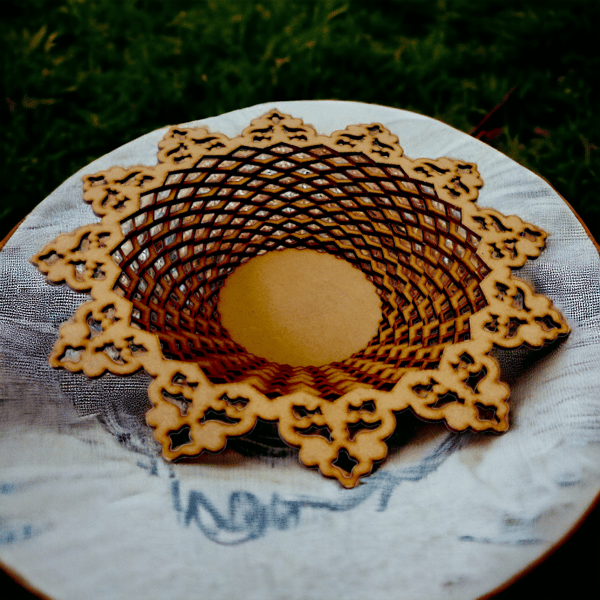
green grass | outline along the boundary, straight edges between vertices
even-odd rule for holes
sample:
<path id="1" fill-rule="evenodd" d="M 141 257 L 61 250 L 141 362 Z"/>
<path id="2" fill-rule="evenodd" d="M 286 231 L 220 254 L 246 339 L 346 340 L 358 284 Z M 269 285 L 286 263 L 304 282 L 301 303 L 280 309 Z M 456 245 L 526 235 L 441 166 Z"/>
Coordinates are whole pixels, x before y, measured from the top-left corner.
<path id="1" fill-rule="evenodd" d="M 599 54 L 588 54 L 600 19 L 600 3 L 584 1 L 445 0 L 362 0 L 222 0 L 192 2 L 124 0 L 4 0 L 0 30 L 1 78 L 4 91 L 1 138 L 3 195 L 0 199 L 0 238 L 68 176 L 95 158 L 157 127 L 206 117 L 266 101 L 331 98 L 369 102 L 412 110 L 439 119 L 468 132 L 514 87 L 513 95 L 488 127 L 497 130 L 493 145 L 548 180 L 578 211 L 598 238 L 600 205 L 597 191 L 600 137 Z"/>

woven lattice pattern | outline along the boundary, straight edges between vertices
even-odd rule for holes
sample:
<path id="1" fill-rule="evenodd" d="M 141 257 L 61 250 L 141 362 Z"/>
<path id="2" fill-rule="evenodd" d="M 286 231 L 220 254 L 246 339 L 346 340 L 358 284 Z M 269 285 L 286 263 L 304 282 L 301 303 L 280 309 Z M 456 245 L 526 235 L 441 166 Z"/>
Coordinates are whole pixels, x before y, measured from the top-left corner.
<path id="1" fill-rule="evenodd" d="M 453 429 L 504 430 L 508 427 L 508 387 L 498 381 L 498 364 L 488 355 L 493 347 L 540 346 L 568 333 L 568 328 L 549 300 L 510 273 L 543 250 L 546 234 L 532 225 L 474 204 L 482 181 L 474 164 L 445 158 L 412 160 L 405 157 L 397 139 L 380 125 L 353 126 L 326 138 L 299 120 L 271 111 L 234 139 L 204 130 L 172 128 L 161 144 L 158 167 L 114 168 L 84 179 L 85 197 L 103 221 L 57 239 L 33 259 L 52 282 L 64 282 L 93 296 L 62 329 L 50 363 L 95 377 L 106 371 L 124 375 L 144 368 L 154 379 L 149 391 L 154 407 L 147 416 L 169 460 L 224 448 L 228 438 L 249 433 L 259 418 L 277 422 L 281 438 L 300 449 L 301 461 L 350 487 L 388 452 L 384 440 L 395 430 L 395 412 L 409 408 L 424 419 L 443 420 Z M 323 251 L 343 259 L 362 271 L 378 292 L 383 310 L 377 335 L 360 351 L 342 361 L 323 366 L 291 367 L 253 355 L 234 341 L 221 323 L 218 308 L 219 290 L 237 266 L 262 253 L 292 248 Z"/>
<path id="2" fill-rule="evenodd" d="M 444 345 L 469 339 L 469 317 L 487 304 L 478 284 L 490 270 L 475 256 L 480 237 L 461 225 L 461 210 L 439 199 L 434 187 L 409 178 L 400 167 L 378 164 L 362 153 L 342 153 L 322 145 L 301 149 L 285 143 L 263 149 L 242 147 L 228 154 L 202 159 L 193 169 L 171 172 L 161 186 L 141 196 L 140 210 L 120 225 L 125 239 L 111 255 L 123 270 L 117 291 L 133 303 L 132 323 L 159 335 L 165 356 L 201 364 L 212 381 L 241 381 L 251 373 L 260 379 L 256 386 L 268 395 L 280 395 L 293 391 L 293 381 L 299 377 L 325 397 L 337 398 L 359 381 L 380 389 L 391 389 L 407 368 L 436 368 Z M 324 368 L 277 365 L 251 355 L 231 340 L 220 322 L 217 306 L 220 286 L 237 265 L 268 250 L 315 248 L 343 258 L 360 269 L 377 288 L 384 307 L 378 336 L 362 351 L 344 361 Z M 440 238 L 451 252 L 439 251 Z"/>

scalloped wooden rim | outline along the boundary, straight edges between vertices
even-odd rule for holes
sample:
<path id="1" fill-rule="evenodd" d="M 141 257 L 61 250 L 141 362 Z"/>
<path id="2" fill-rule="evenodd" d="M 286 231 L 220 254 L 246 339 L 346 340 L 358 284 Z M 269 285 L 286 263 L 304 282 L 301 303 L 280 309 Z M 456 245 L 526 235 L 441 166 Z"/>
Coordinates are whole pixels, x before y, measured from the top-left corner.
<path id="1" fill-rule="evenodd" d="M 103 220 L 58 237 L 31 260 L 54 283 L 64 282 L 79 292 L 89 289 L 93 300 L 79 306 L 72 320 L 64 324 L 50 360 L 51 365 L 97 377 L 107 370 L 115 374 L 127 374 L 143 368 L 155 379 L 148 390 L 153 406 L 146 418 L 163 448 L 163 456 L 169 460 L 224 449 L 228 438 L 248 434 L 258 418 L 278 421 L 281 438 L 300 449 L 300 459 L 306 466 L 317 466 L 323 475 L 336 478 L 344 487 L 352 487 L 388 454 L 385 442 L 395 427 L 394 413 L 410 407 L 423 420 L 444 420 L 452 430 L 507 430 L 509 388 L 499 380 L 499 365 L 489 354 L 493 346 L 512 348 L 525 344 L 538 348 L 568 333 L 568 326 L 549 298 L 538 293 L 511 272 L 542 252 L 547 234 L 518 217 L 475 205 L 482 182 L 475 164 L 458 159 L 406 158 L 396 136 L 380 124 L 351 125 L 326 137 L 301 120 L 274 109 L 253 120 L 241 135 L 232 138 L 200 128 L 171 127 L 159 143 L 159 165 L 152 167 L 115 167 L 84 177 L 84 196 Z M 160 188 L 170 172 L 192 168 L 201 158 L 227 156 L 242 146 L 270 149 L 277 144 L 291 144 L 301 148 L 319 145 L 365 155 L 381 164 L 397 166 L 413 180 L 432 186 L 460 217 L 460 225 L 451 225 L 463 234 L 452 234 L 466 240 L 469 232 L 479 236 L 480 244 L 467 255 L 477 270 L 483 263 L 487 272 L 478 284 L 487 305 L 462 317 L 454 298 L 455 324 L 468 319 L 471 333 L 467 339 L 449 344 L 438 340 L 443 348 L 437 369 L 406 368 L 390 391 L 351 386 L 332 404 L 319 396 L 318 406 L 310 409 L 328 417 L 293 417 L 294 406 L 314 405 L 316 389 L 288 392 L 270 400 L 250 383 L 214 385 L 195 362 L 166 361 L 158 345 L 158 336 L 130 325 L 132 304 L 113 291 L 121 272 L 110 255 L 126 237 L 123 223 L 139 210 L 141 195 Z M 358 421 L 340 406 L 357 406 L 368 399 L 374 403 L 373 421 L 359 421 L 379 425 L 353 437 L 347 425 Z M 86 325 L 91 310 L 95 320 L 109 304 L 116 308 L 119 323 L 105 323 L 113 335 L 95 337 Z M 79 260 L 88 252 L 86 259 L 106 270 L 106 277 L 100 282 L 87 275 L 79 279 L 74 269 L 76 252 Z M 192 412 L 190 418 L 163 395 L 168 386 L 173 388 L 169 393 L 184 394 Z M 227 417 L 238 418 L 234 425 L 212 422 L 202 425 L 207 410 L 225 411 Z M 95 347 L 108 341 L 121 352 L 122 364 L 115 363 Z M 169 435 L 193 426 L 190 441 L 173 449 Z M 303 426 L 328 427 L 331 438 L 326 444 L 320 435 L 300 434 Z M 335 465 L 343 450 L 354 458 L 355 466 L 348 472 Z M 232 392 L 248 400 L 242 409 L 230 415 Z M 144 346 L 146 354 L 134 358 L 124 340 Z M 67 350 L 82 348 L 83 354 L 75 360 L 62 358 Z M 480 407 L 493 408 L 495 423 L 481 416 Z M 78 250 L 85 237 L 96 240 L 91 250 Z M 453 393 L 456 401 L 435 407 L 438 399 Z M 41 258 L 53 252 L 61 258 L 48 265 Z M 185 374 L 186 385 L 175 384 L 176 372 Z M 551 331 L 534 321 L 553 320 Z M 100 246 L 98 235 L 103 230 L 110 237 Z M 483 373 L 473 388 L 467 381 Z M 193 381 L 198 390 L 190 393 L 187 381 Z M 153 180 L 152 186 L 141 190 L 147 177 Z M 117 202 L 124 207 L 120 214 L 112 206 Z M 509 325 L 518 322 L 512 336 Z M 472 362 L 461 363 L 465 353 Z M 450 240 L 450 250 L 457 243 Z"/>

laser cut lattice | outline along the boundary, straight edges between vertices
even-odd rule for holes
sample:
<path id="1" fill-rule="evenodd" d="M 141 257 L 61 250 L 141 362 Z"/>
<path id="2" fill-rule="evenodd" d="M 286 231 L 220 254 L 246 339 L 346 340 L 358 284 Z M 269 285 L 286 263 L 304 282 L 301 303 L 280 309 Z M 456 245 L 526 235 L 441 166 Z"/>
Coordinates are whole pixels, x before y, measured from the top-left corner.
<path id="1" fill-rule="evenodd" d="M 272 111 L 255 121 L 236 139 L 204 129 L 171 128 L 159 145 L 158 166 L 109 169 L 84 178 L 84 198 L 102 220 L 57 238 L 31 260 L 52 283 L 63 283 L 92 296 L 62 328 L 50 359 L 52 365 L 95 377 L 107 372 L 124 375 L 143 369 L 154 379 L 148 390 L 153 407 L 146 415 L 167 460 L 222 450 L 228 438 L 249 434 L 259 418 L 276 422 L 281 439 L 299 449 L 300 460 L 350 488 L 388 453 L 385 441 L 395 429 L 395 413 L 409 408 L 425 420 L 444 420 L 450 428 L 504 431 L 508 426 L 508 387 L 499 380 L 499 366 L 489 354 L 493 347 L 539 347 L 569 333 L 568 327 L 548 298 L 538 295 L 511 272 L 542 251 L 547 235 L 535 226 L 475 204 L 482 182 L 474 164 L 448 158 L 411 160 L 405 157 L 396 137 L 379 124 L 354 125 L 324 137 L 298 119 Z M 319 250 L 341 257 L 362 271 L 377 290 L 383 306 L 379 331 L 364 349 L 345 360 L 320 367 L 289 367 L 251 354 L 234 342 L 221 324 L 218 309 L 219 289 L 235 267 L 263 252 L 290 248 Z"/>

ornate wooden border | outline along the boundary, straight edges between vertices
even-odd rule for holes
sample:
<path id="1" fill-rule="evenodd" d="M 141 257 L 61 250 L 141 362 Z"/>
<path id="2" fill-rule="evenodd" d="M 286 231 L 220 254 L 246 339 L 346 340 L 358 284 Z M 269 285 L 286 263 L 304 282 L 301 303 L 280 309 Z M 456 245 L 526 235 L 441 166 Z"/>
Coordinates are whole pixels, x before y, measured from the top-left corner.
<path id="1" fill-rule="evenodd" d="M 498 363 L 489 355 L 492 348 L 540 347 L 568 333 L 569 327 L 549 300 L 511 273 L 543 250 L 546 234 L 535 226 L 475 204 L 482 181 L 474 164 L 446 158 L 412 160 L 404 156 L 397 138 L 380 124 L 354 125 L 325 137 L 300 120 L 273 110 L 253 122 L 238 138 L 200 129 L 172 127 L 159 145 L 158 166 L 115 167 L 84 178 L 84 198 L 102 220 L 57 238 L 31 260 L 50 282 L 63 283 L 92 296 L 61 329 L 49 363 L 93 378 L 107 372 L 124 375 L 144 369 L 153 379 L 148 392 L 153 405 L 146 418 L 169 461 L 223 449 L 228 438 L 250 433 L 258 418 L 276 422 L 282 440 L 300 449 L 300 461 L 351 488 L 388 454 L 385 441 L 395 429 L 395 413 L 409 408 L 425 420 L 443 420 L 453 430 L 504 431 L 508 426 L 508 387 L 500 381 Z M 251 356 L 229 339 L 218 320 L 218 288 L 234 267 L 259 252 L 288 248 L 312 248 L 342 256 L 361 269 L 378 289 L 384 308 L 378 337 L 361 353 L 315 372 L 311 368 L 291 370 Z"/>

